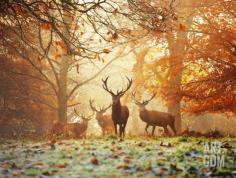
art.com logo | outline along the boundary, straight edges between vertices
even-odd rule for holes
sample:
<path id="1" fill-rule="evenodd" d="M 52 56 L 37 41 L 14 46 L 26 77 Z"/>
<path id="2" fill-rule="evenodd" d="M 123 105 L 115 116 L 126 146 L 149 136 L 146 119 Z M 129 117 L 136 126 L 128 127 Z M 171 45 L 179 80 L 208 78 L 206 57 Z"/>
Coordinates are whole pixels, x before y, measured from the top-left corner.
<path id="1" fill-rule="evenodd" d="M 225 159 L 224 154 L 224 150 L 221 148 L 222 144 L 223 143 L 219 142 L 215 141 L 217 142 L 205 142 L 204 149 L 204 156 L 203 160 L 204 166 L 209 167 L 224 167 Z"/>

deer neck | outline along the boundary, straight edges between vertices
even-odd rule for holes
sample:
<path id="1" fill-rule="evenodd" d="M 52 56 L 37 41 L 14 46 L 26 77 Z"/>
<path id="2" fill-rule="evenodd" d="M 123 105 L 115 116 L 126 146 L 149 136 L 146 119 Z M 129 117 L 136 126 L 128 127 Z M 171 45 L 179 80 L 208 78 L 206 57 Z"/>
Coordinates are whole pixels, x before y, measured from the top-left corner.
<path id="1" fill-rule="evenodd" d="M 82 125 L 83 124 L 86 128 L 88 124 L 88 121 L 83 121 Z"/>
<path id="2" fill-rule="evenodd" d="M 112 105 L 112 112 L 113 114 L 117 114 L 120 113 L 121 107 L 120 99 L 118 102 Z"/>
<path id="3" fill-rule="evenodd" d="M 143 108 L 139 110 L 139 115 L 141 119 L 141 120 L 146 121 L 148 120 L 148 109 L 147 111 L 146 107 Z"/>

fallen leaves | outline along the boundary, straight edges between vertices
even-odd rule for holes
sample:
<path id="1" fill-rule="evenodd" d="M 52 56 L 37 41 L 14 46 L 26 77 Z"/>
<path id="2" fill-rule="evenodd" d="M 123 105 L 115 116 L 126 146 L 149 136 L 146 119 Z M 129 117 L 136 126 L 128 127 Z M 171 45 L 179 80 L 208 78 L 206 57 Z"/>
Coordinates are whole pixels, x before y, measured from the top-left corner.
<path id="1" fill-rule="evenodd" d="M 188 137 L 187 141 L 183 138 L 179 137 L 175 138 L 166 138 L 150 139 L 144 140 L 140 138 L 136 138 L 126 139 L 121 142 L 113 138 L 107 137 L 108 138 L 98 139 L 68 140 L 66 141 L 62 140 L 57 142 L 52 139 L 47 142 L 39 143 L 28 142 L 22 145 L 21 142 L 16 142 L 12 148 L 8 147 L 14 143 L 6 144 L 2 143 L 0 146 L 0 175 L 7 177 L 48 177 L 52 176 L 61 177 L 72 177 L 76 176 L 87 177 L 147 177 L 163 176 L 170 177 L 174 175 L 178 177 L 187 177 L 186 173 L 190 172 L 197 177 L 211 174 L 216 177 L 219 175 L 232 175 L 234 168 L 233 160 L 234 152 L 232 151 L 236 146 L 234 142 L 230 143 L 228 141 L 222 142 L 227 158 L 229 158 L 225 163 L 226 168 L 224 170 L 216 169 L 216 171 L 204 167 L 202 158 L 203 154 L 202 150 L 204 145 L 204 139 L 200 138 L 194 138 Z M 49 145 L 56 145 L 57 149 L 51 150 Z"/>
<path id="2" fill-rule="evenodd" d="M 91 159 L 91 163 L 94 165 L 98 165 L 99 164 L 98 160 L 96 156 L 93 156 Z"/>
<path id="3" fill-rule="evenodd" d="M 64 168 L 65 168 L 69 165 L 67 163 L 64 163 L 60 164 L 55 164 L 54 167 L 57 168 L 61 168 L 59 169 Z"/>

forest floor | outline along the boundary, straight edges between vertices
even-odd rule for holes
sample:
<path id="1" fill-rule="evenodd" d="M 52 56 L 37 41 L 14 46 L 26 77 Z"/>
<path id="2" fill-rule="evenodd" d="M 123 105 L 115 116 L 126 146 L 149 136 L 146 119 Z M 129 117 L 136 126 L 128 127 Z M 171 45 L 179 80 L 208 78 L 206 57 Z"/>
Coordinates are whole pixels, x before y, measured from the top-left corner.
<path id="1" fill-rule="evenodd" d="M 128 137 L 124 141 L 120 141 L 111 136 L 104 138 L 90 138 L 78 140 L 62 140 L 57 142 L 53 145 L 43 141 L 2 140 L 0 144 L 0 177 L 23 177 L 40 177 L 44 178 L 49 177 L 82 178 L 99 177 L 104 178 L 108 177 L 112 178 L 121 177 L 175 177 L 175 175 L 183 177 L 188 175 L 191 177 L 223 177 L 227 176 L 232 177 L 236 176 L 236 138 L 225 138 L 213 139 L 186 137 L 173 137 L 169 138 L 161 137 L 154 138 L 144 137 Z"/>

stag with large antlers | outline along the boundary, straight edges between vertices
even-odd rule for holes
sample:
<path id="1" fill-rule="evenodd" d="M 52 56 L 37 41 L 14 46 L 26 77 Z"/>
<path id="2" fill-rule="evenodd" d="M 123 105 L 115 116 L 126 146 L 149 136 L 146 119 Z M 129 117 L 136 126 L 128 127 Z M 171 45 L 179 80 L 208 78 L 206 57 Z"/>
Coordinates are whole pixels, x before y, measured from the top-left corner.
<path id="1" fill-rule="evenodd" d="M 167 127 L 169 126 L 173 131 L 176 135 L 176 131 L 174 123 L 175 123 L 175 117 L 168 113 L 154 110 L 148 110 L 146 109 L 146 105 L 153 99 L 154 99 L 156 94 L 153 94 L 151 98 L 148 100 L 140 102 L 135 98 L 135 92 L 133 92 L 132 95 L 132 97 L 139 109 L 139 116 L 142 121 L 146 122 L 146 126 L 145 130 L 148 135 L 148 127 L 151 126 L 153 127 L 152 131 L 152 135 L 154 135 L 155 130 L 156 126 L 163 127 L 164 129 L 164 133 L 167 134 L 169 133 Z"/>
<path id="2" fill-rule="evenodd" d="M 115 134 L 117 135 L 117 125 L 119 125 L 119 135 L 120 137 L 124 137 L 125 135 L 125 129 L 128 119 L 129 115 L 129 111 L 127 106 L 122 106 L 120 100 L 120 98 L 124 95 L 126 91 L 128 91 L 131 86 L 132 82 L 132 79 L 129 79 L 127 76 L 128 83 L 126 88 L 119 91 L 118 89 L 116 94 L 111 90 L 108 88 L 107 83 L 109 77 L 105 78 L 107 79 L 102 79 L 104 91 L 105 90 L 112 95 L 112 118 L 115 130 Z"/>
<path id="3" fill-rule="evenodd" d="M 91 100 L 90 98 L 90 107 L 96 114 L 96 119 L 98 123 L 102 130 L 102 133 L 103 135 L 112 133 L 114 130 L 113 126 L 113 122 L 111 118 L 111 115 L 105 114 L 105 112 L 112 106 L 110 105 L 106 107 L 102 107 L 102 108 L 100 107 L 99 109 L 94 106 L 94 100 Z"/>

